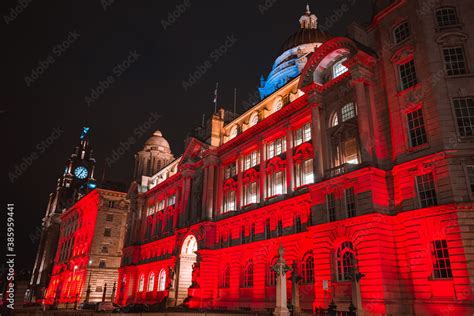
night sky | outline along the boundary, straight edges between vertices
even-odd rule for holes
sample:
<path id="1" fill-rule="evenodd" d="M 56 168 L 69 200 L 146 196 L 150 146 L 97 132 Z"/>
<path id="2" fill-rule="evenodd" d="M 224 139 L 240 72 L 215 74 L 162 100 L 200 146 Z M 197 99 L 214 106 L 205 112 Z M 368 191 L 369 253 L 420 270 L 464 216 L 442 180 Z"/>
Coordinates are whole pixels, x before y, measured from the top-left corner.
<path id="1" fill-rule="evenodd" d="M 133 1 L 113 0 L 73 1 L 5 0 L 2 4 L 1 36 L 3 52 L 7 54 L 3 59 L 0 115 L 2 134 L 1 158 L 3 162 L 2 204 L 15 203 L 17 267 L 32 269 L 39 239 L 34 238 L 46 209 L 49 193 L 53 191 L 67 158 L 77 143 L 83 125 L 91 125 L 90 137 L 97 161 L 96 179 L 102 178 L 106 158 L 111 158 L 114 150 L 129 147 L 105 172 L 106 179 L 130 182 L 133 170 L 133 156 L 155 129 L 160 129 L 169 142 L 176 157 L 183 152 L 185 134 L 201 123 L 203 113 L 208 117 L 212 112 L 215 83 L 219 82 L 219 106 L 232 110 L 234 88 L 238 88 L 237 111 L 243 112 L 243 105 L 254 98 L 261 74 L 267 76 L 284 40 L 299 28 L 298 19 L 304 12 L 306 1 L 198 1 Z M 325 25 L 333 35 L 345 35 L 345 27 L 353 22 L 368 23 L 371 16 L 371 4 L 369 0 L 321 1 L 310 0 L 311 9 L 318 17 L 319 25 Z M 24 171 L 11 181 L 7 175 L 23 162 Z M 146 122 L 153 119 L 152 113 L 161 117 L 148 128 Z M 201 77 L 193 83 L 189 76 L 198 71 Z M 145 133 L 141 138 L 133 131 L 141 126 Z M 3 236 L 0 250 L 4 253 L 5 243 Z M 17 17 L 10 9 L 18 6 Z M 5 210 L 0 220 L 5 223 Z"/>

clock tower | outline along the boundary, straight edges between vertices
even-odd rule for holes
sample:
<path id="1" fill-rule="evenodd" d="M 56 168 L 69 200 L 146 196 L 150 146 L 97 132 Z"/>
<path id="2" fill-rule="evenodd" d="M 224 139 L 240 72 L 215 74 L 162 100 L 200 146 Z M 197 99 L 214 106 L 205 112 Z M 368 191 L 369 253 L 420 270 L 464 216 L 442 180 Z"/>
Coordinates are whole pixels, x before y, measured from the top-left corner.
<path id="1" fill-rule="evenodd" d="M 94 177 L 95 160 L 93 154 L 89 141 L 89 135 L 90 127 L 83 127 L 79 140 L 79 144 L 75 148 L 73 152 L 69 157 L 64 166 L 62 175 L 58 178 L 57 183 L 56 190 L 50 194 L 48 206 L 43 220 L 41 238 L 31 279 L 29 292 L 30 300 L 35 301 L 42 299 L 50 278 L 54 261 L 59 235 L 60 222 L 59 217 L 62 213 L 77 202 L 78 200 L 96 187 L 96 181 Z"/>

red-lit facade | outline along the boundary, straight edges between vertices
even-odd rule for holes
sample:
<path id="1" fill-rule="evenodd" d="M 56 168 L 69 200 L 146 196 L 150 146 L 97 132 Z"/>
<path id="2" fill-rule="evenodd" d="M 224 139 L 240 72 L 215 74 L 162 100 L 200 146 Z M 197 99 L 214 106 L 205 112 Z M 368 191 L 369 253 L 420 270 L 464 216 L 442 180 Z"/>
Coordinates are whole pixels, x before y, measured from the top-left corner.
<path id="1" fill-rule="evenodd" d="M 325 40 L 308 56 L 299 75 L 238 117 L 226 120 L 226 112 L 221 110 L 209 120 L 209 137 L 190 137 L 183 155 L 152 177 L 143 177 L 141 183 L 134 183 L 130 191 L 132 214 L 118 281 L 117 304 L 166 302 L 168 306 L 184 304 L 192 308 L 267 310 L 275 307 L 275 276 L 270 267 L 275 263 L 280 243 L 285 249 L 285 259 L 288 264 L 297 262 L 301 307 L 308 311 L 327 306 L 332 299 L 342 311 L 352 302 L 368 315 L 468 315 L 473 313 L 474 261 L 473 204 L 474 174 L 471 137 L 464 132 L 473 127 L 456 112 L 459 101 L 455 91 L 465 89 L 463 98 L 468 100 L 474 79 L 467 75 L 462 79 L 443 74 L 437 81 L 433 78 L 442 68 L 443 41 L 449 36 L 456 43 L 457 33 L 435 28 L 438 7 L 421 19 L 415 13 L 418 4 L 404 1 L 393 1 L 379 10 L 368 29 L 352 29 L 355 38 L 337 37 Z M 451 1 L 459 14 L 473 11 L 472 4 Z M 429 36 L 438 38 L 440 50 L 433 50 L 424 30 L 433 26 Z M 400 35 L 399 24 L 409 22 L 410 32 Z M 354 271 L 360 272 L 360 281 L 355 282 Z M 290 298 L 292 283 L 288 279 L 287 288 Z M 464 44 L 466 52 L 474 45 L 470 42 Z M 461 104 L 474 107 L 473 100 Z"/>
<path id="2" fill-rule="evenodd" d="M 117 278 L 117 273 L 120 261 L 128 210 L 129 206 L 125 198 L 125 193 L 101 189 L 94 189 L 61 215 L 60 234 L 51 279 L 47 288 L 43 302 L 47 305 L 58 305 L 80 303 L 86 300 L 87 291 L 90 287 L 88 301 L 92 302 L 101 301 L 104 290 L 108 301 L 113 294 L 113 286 Z M 108 286 L 104 285 L 108 282 Z"/>

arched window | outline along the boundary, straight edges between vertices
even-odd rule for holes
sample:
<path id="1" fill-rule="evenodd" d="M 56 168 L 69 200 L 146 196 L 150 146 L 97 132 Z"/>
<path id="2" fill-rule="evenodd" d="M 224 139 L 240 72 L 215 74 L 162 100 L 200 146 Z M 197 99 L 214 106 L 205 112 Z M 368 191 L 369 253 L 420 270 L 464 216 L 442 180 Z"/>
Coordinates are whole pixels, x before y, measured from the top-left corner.
<path id="1" fill-rule="evenodd" d="M 276 286 L 276 277 L 277 277 L 276 273 L 273 269 L 273 267 L 275 264 L 278 258 L 276 257 L 274 257 L 270 263 L 268 267 L 267 281 L 267 285 L 270 286 Z"/>
<path id="2" fill-rule="evenodd" d="M 312 255 L 307 255 L 304 259 L 302 263 L 302 270 L 301 268 L 302 274 L 302 279 L 303 283 L 307 284 L 311 284 L 314 283 L 314 259 Z"/>
<path id="3" fill-rule="evenodd" d="M 243 271 L 242 282 L 242 287 L 245 288 L 249 288 L 253 287 L 253 264 L 251 260 L 249 260 Z"/>
<path id="4" fill-rule="evenodd" d="M 154 289 L 155 277 L 155 273 L 153 272 L 152 271 L 149 275 L 148 279 L 148 283 L 147 290 L 148 292 L 152 292 Z"/>
<path id="5" fill-rule="evenodd" d="M 346 241 L 341 244 L 337 251 L 337 277 L 338 281 L 348 281 L 352 280 L 352 276 L 354 272 L 354 268 L 356 267 L 356 260 L 354 248 L 352 242 Z"/>
<path id="6" fill-rule="evenodd" d="M 221 274 L 220 283 L 220 288 L 229 288 L 230 286 L 230 267 L 228 266 L 226 266 L 223 270 Z"/>
<path id="7" fill-rule="evenodd" d="M 335 112 L 333 112 L 330 117 L 329 125 L 330 127 L 334 127 L 338 125 L 338 115 L 337 111 Z"/>
<path id="8" fill-rule="evenodd" d="M 460 24 L 459 23 L 459 22 L 455 7 L 443 7 L 436 10 L 436 18 L 437 26 L 441 28 L 456 25 Z"/>
<path id="9" fill-rule="evenodd" d="M 166 287 L 166 271 L 163 269 L 162 268 L 159 274 L 158 283 L 158 291 L 164 291 Z"/>
<path id="10" fill-rule="evenodd" d="M 138 288 L 138 292 L 143 292 L 144 290 L 144 283 L 145 277 L 143 273 L 142 275 L 140 275 L 139 279 Z"/>

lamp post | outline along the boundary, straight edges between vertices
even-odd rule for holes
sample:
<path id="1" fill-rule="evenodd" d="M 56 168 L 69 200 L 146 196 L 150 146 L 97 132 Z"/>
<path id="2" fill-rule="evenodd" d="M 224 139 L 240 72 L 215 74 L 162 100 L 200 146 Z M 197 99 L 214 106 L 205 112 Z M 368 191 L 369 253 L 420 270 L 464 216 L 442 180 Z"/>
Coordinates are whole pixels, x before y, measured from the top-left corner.
<path id="1" fill-rule="evenodd" d="M 89 269 L 88 286 L 87 284 L 86 296 L 84 301 L 85 303 L 89 303 L 89 301 L 91 290 L 90 283 L 91 279 L 91 275 L 92 269 L 91 271 L 92 260 L 89 260 L 88 265 Z"/>

